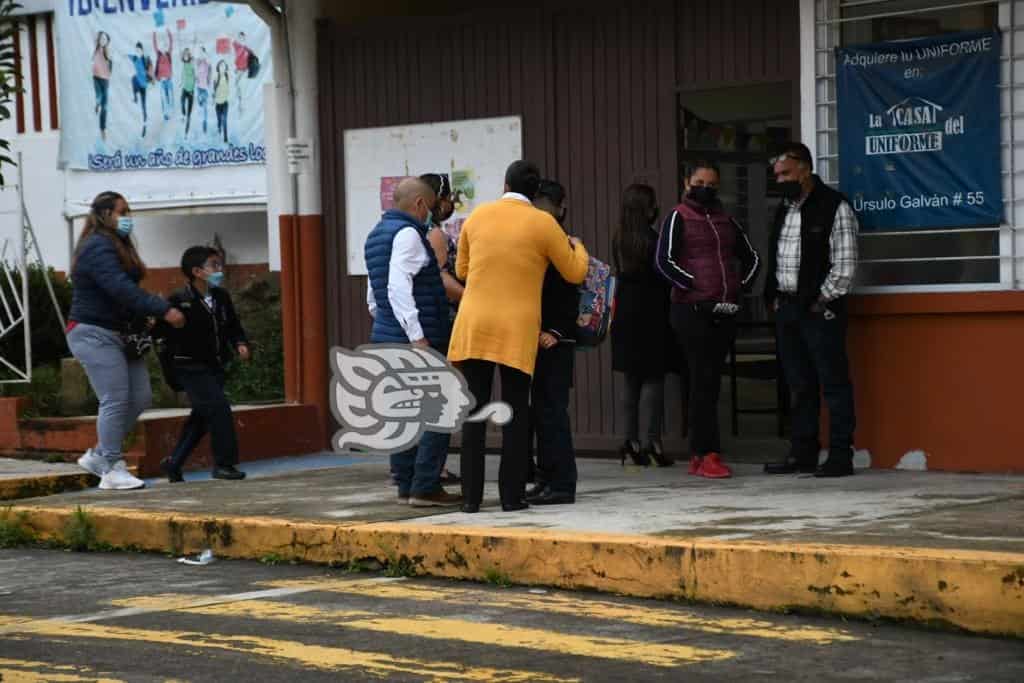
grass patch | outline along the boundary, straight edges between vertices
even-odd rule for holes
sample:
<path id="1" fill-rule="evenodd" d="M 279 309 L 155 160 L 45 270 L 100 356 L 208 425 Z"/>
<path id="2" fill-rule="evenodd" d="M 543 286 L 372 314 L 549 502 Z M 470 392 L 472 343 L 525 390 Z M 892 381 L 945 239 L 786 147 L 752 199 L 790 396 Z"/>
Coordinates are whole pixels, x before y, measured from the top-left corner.
<path id="1" fill-rule="evenodd" d="M 96 525 L 91 514 L 79 505 L 72 514 L 62 530 L 60 546 L 76 552 L 103 552 L 113 550 L 113 546 L 97 539 Z"/>
<path id="2" fill-rule="evenodd" d="M 510 576 L 497 568 L 491 568 L 485 571 L 484 582 L 493 586 L 505 588 L 511 587 L 513 583 Z"/>
<path id="3" fill-rule="evenodd" d="M 270 553 L 263 556 L 259 559 L 259 562 L 265 565 L 271 566 L 275 566 L 284 563 L 285 559 L 281 556 L 275 553 Z"/>
<path id="4" fill-rule="evenodd" d="M 384 568 L 385 576 L 392 578 L 406 578 L 413 577 L 417 575 L 416 563 L 404 554 L 398 557 L 390 556 Z"/>
<path id="5" fill-rule="evenodd" d="M 9 507 L 0 512 L 0 548 L 14 548 L 34 544 L 37 540 L 35 534 L 27 523 L 27 515 L 24 511 L 16 513 Z"/>

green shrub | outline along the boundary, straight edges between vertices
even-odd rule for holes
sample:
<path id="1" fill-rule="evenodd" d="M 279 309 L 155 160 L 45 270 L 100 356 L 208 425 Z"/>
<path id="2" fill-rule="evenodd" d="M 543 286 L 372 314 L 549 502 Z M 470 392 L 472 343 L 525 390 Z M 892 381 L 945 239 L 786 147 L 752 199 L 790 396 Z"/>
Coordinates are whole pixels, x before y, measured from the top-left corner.
<path id="1" fill-rule="evenodd" d="M 47 417 L 60 415 L 60 399 L 61 375 L 59 365 L 37 365 L 32 372 L 32 381 L 28 383 L 11 383 L 0 385 L 0 395 L 7 397 L 24 396 L 31 400 L 31 404 L 26 413 L 26 417 Z"/>
<path id="2" fill-rule="evenodd" d="M 243 289 L 232 294 L 236 309 L 250 342 L 252 361 L 244 363 L 236 359 L 229 365 L 226 392 L 232 403 L 281 401 L 284 397 L 284 357 L 282 327 L 280 286 L 277 275 L 269 274 L 253 281 Z"/>
<path id="3" fill-rule="evenodd" d="M 29 309 L 33 366 L 59 365 L 60 359 L 70 355 L 67 345 L 64 332 L 47 290 L 43 268 L 36 264 L 30 264 L 27 270 L 29 289 Z M 23 328 L 19 325 L 0 340 L 0 355 L 16 366 L 23 366 L 25 357 Z M 0 263 L 0 287 L 11 308 L 15 305 L 11 285 L 12 281 L 19 297 L 21 293 L 21 275 L 19 270 Z M 49 273 L 56 297 L 65 321 L 70 308 L 72 294 L 71 285 L 66 281 L 58 278 L 51 267 Z M 5 308 L 0 305 L 0 314 L 6 324 L 10 321 Z M 9 379 L 14 375 L 4 368 L 0 379 Z"/>

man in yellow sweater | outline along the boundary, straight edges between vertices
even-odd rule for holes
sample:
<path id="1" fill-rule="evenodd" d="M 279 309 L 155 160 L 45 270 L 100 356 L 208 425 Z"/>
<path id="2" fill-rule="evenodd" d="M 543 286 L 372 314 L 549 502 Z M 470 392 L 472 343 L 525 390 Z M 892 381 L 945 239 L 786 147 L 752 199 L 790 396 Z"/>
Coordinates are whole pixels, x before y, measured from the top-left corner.
<path id="1" fill-rule="evenodd" d="M 552 216 L 531 206 L 541 181 L 539 169 L 528 161 L 516 161 L 506 170 L 505 195 L 498 201 L 480 206 L 469 216 L 460 234 L 455 275 L 466 283 L 451 340 L 448 358 L 458 364 L 479 407 L 489 402 L 496 365 L 501 375 L 502 399 L 513 408 L 513 420 L 504 426 L 499 486 L 502 509 L 509 512 L 529 507 L 523 500 L 526 482 L 530 383 L 536 360 L 541 324 L 541 292 L 546 270 L 551 263 L 566 281 L 577 285 L 585 279 L 590 257 L 578 238 L 568 237 Z M 461 459 L 463 512 L 478 512 L 483 494 L 485 467 L 485 422 L 464 424 Z"/>

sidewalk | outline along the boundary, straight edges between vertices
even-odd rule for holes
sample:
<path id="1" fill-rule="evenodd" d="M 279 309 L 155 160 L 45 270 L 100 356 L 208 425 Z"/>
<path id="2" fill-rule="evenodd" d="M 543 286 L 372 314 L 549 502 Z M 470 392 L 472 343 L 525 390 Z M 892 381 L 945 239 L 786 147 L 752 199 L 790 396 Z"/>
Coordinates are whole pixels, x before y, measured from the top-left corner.
<path id="1" fill-rule="evenodd" d="M 580 460 L 580 490 L 575 506 L 535 507 L 519 513 L 502 513 L 496 505 L 497 458 L 490 458 L 485 510 L 476 515 L 398 505 L 384 458 L 353 458 L 328 454 L 245 466 L 251 478 L 244 482 L 195 481 L 172 486 L 158 480 L 147 490 L 132 492 L 82 491 L 22 503 L 39 532 L 55 534 L 77 505 L 91 510 L 103 542 L 176 553 L 211 548 L 221 556 L 258 558 L 269 555 L 318 562 L 344 562 L 367 558 L 403 563 L 420 574 L 481 579 L 496 570 L 515 582 L 597 589 L 639 596 L 672 597 L 772 609 L 794 608 L 945 623 L 980 632 L 1024 634 L 1024 477 L 863 470 L 855 477 L 837 480 L 764 476 L 757 465 L 738 465 L 735 479 L 714 482 L 686 475 L 685 467 L 639 469 L 604 460 Z"/>
<path id="2" fill-rule="evenodd" d="M 59 463 L 49 463 L 27 460 L 0 458 L 0 502 L 43 496 L 69 491 L 76 491 L 97 485 L 99 480 L 73 464 Z"/>

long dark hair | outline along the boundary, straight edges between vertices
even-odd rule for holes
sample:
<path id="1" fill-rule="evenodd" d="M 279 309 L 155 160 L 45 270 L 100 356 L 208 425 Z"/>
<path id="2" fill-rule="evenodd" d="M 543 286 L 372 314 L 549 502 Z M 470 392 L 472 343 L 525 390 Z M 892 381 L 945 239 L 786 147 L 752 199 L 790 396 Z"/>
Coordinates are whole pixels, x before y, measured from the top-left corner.
<path id="1" fill-rule="evenodd" d="M 141 279 L 146 273 L 146 267 L 130 237 L 123 237 L 107 224 L 107 220 L 111 212 L 116 209 L 118 201 L 126 201 L 122 195 L 116 192 L 108 191 L 99 194 L 94 199 L 72 256 L 71 269 L 73 273 L 79 256 L 85 242 L 86 238 L 94 234 L 100 234 L 112 241 L 117 251 L 123 270 L 128 271 L 137 270 Z"/>
<path id="2" fill-rule="evenodd" d="M 620 224 L 613 238 L 613 256 L 615 267 L 619 274 L 639 274 L 651 269 L 658 234 L 652 228 L 652 222 L 657 219 L 657 202 L 654 188 L 644 184 L 633 184 L 626 188 L 623 195 Z"/>

